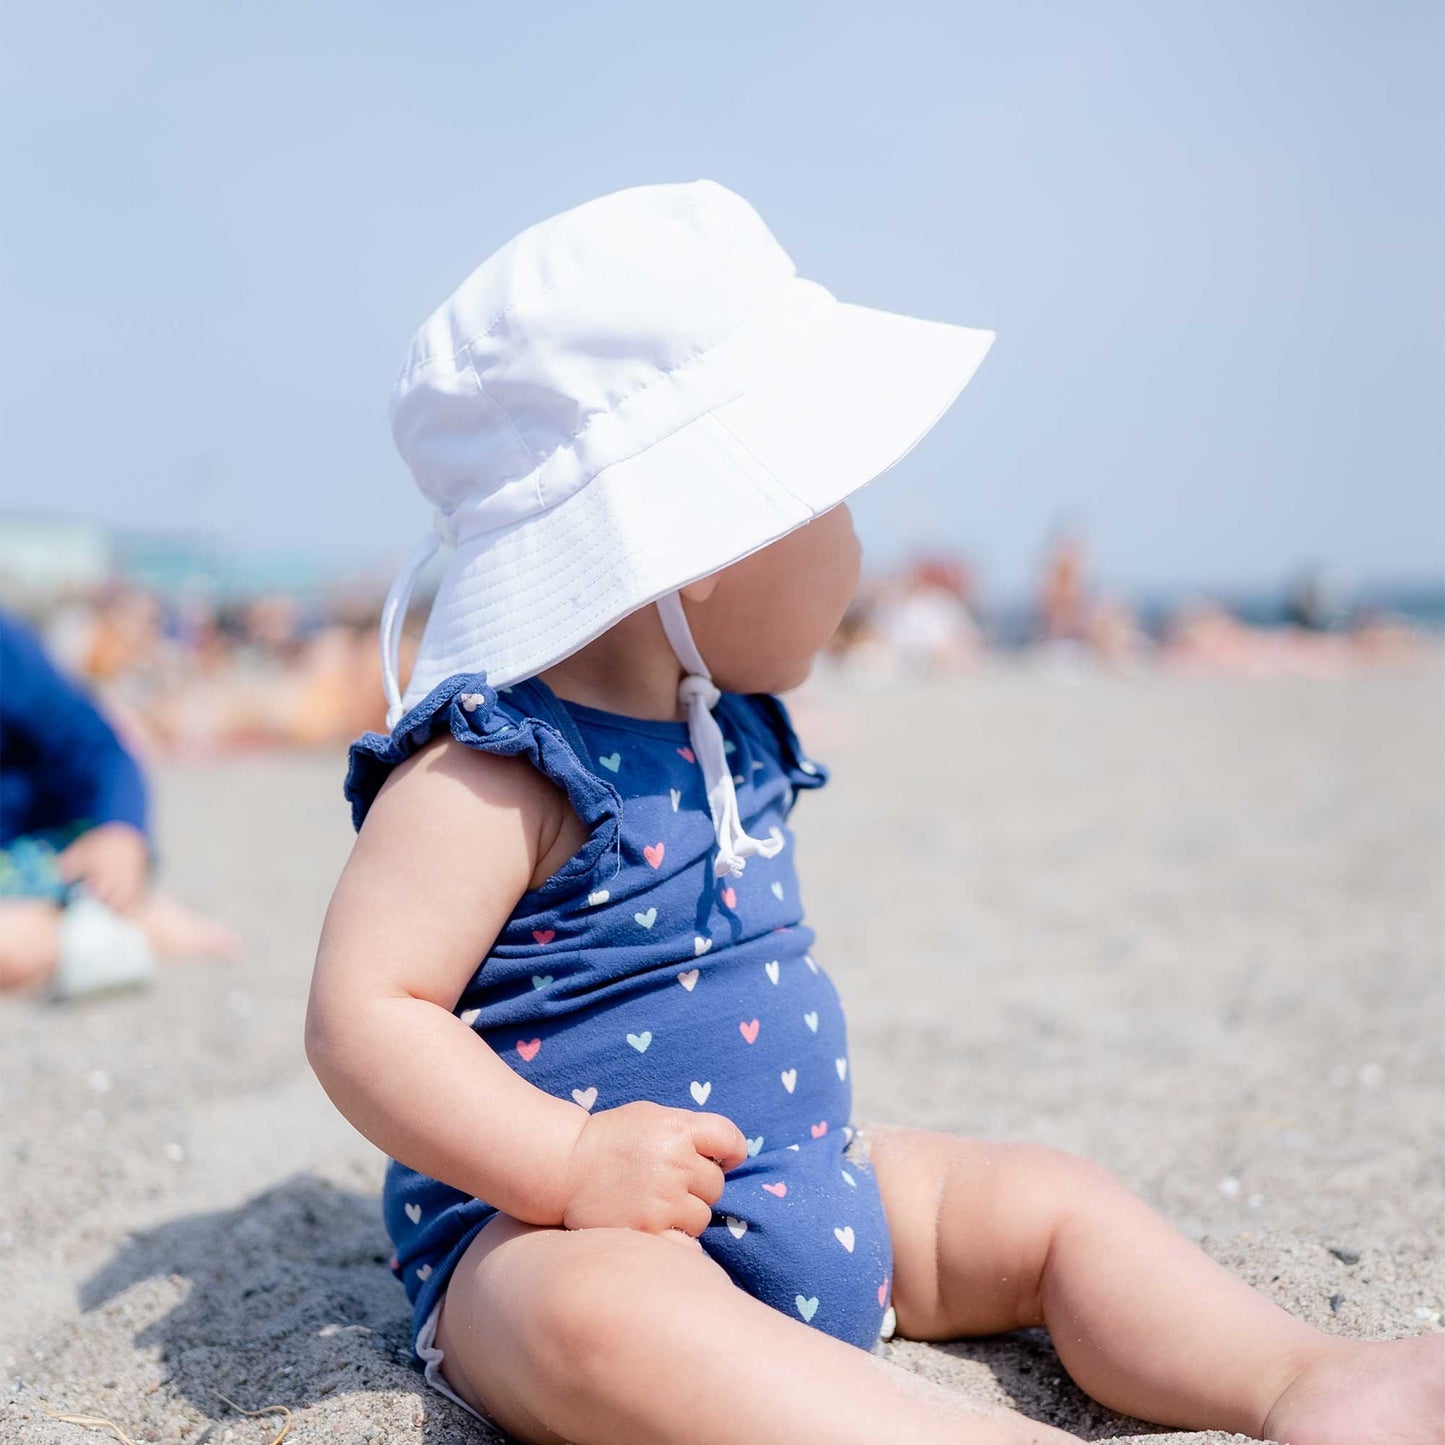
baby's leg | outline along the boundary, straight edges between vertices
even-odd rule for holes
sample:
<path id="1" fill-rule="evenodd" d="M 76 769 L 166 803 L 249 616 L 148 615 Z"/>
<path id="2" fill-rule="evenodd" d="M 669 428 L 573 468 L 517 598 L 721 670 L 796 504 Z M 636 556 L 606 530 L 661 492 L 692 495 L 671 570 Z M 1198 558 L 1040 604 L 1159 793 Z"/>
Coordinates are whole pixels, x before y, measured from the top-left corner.
<path id="1" fill-rule="evenodd" d="M 54 971 L 59 951 L 61 909 L 47 900 L 30 898 L 0 898 L 0 990 L 21 989 L 35 987 L 47 980 Z"/>
<path id="2" fill-rule="evenodd" d="M 775 1311 L 744 1293 L 689 1239 L 607 1229 L 569 1231 L 533 1228 L 501 1215 L 481 1231 L 459 1265 L 445 1296 L 435 1342 L 446 1354 L 442 1372 L 457 1394 L 525 1442 L 555 1443 L 694 1445 L 780 1445 L 810 1438 L 844 1445 L 903 1439 L 923 1445 L 1051 1445 L 1075 1438 L 1010 1414 L 980 1415 L 950 1393 Z"/>
<path id="3" fill-rule="evenodd" d="M 1376 1344 L 1329 1337 L 1290 1316 L 1208 1258 L 1103 1171 L 1072 1156 L 1034 1146 L 981 1143 L 918 1130 L 870 1130 L 871 1157 L 894 1242 L 894 1302 L 901 1336 L 940 1340 L 1046 1324 L 1064 1366 L 1083 1389 L 1109 1407 L 1154 1422 L 1194 1429 L 1224 1429 L 1304 1445 L 1341 1445 L 1362 1440 L 1428 1445 L 1445 1441 L 1445 1341 L 1439 1337 Z"/>

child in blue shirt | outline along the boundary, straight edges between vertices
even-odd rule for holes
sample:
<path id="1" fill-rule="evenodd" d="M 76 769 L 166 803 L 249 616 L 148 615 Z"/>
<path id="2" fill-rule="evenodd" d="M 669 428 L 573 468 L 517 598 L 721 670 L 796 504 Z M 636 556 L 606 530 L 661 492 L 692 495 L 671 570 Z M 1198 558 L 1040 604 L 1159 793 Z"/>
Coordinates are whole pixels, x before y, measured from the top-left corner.
<path id="1" fill-rule="evenodd" d="M 159 956 L 232 955 L 238 945 L 231 931 L 200 917 L 151 886 L 147 788 L 141 770 L 87 694 L 53 667 L 32 632 L 16 619 L 0 611 L 0 990 L 48 984 L 58 998 L 147 982 Z"/>
<path id="2" fill-rule="evenodd" d="M 1315 1332 L 1231 1277 L 1097 1168 L 1054 1151 L 902 1129 L 856 1130 L 845 1015 L 803 914 L 788 817 L 799 795 L 823 782 L 775 695 L 800 683 L 841 618 L 858 579 L 859 551 L 843 499 L 907 451 L 968 381 L 990 336 L 847 306 L 800 278 L 751 207 L 720 187 L 704 182 L 626 190 L 531 228 L 486 262 L 422 328 L 394 393 L 392 425 L 435 519 L 386 603 L 382 639 L 391 731 L 356 743 L 346 785 L 359 835 L 325 921 L 308 1016 L 308 1054 L 345 1115 L 392 1157 L 382 1200 L 428 1381 L 525 1441 L 971 1442 L 1007 1445 L 1072 1438 L 1006 1411 L 984 1416 L 875 1354 L 881 1336 L 942 1339 L 1044 1325 L 1075 1381 L 1111 1408 L 1162 1423 L 1319 1445 L 1445 1439 L 1441 1340 L 1358 1343 Z M 407 689 L 396 678 L 396 646 L 411 587 L 441 542 L 453 547 Z M 859 869 L 886 839 L 859 832 Z"/>

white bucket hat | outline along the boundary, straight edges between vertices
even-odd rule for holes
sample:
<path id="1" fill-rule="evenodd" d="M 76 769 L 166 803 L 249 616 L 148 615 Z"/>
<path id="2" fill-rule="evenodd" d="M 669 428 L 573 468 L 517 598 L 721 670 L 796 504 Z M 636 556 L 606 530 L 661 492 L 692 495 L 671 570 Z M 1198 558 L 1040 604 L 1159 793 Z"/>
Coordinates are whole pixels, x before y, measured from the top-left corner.
<path id="1" fill-rule="evenodd" d="M 661 598 L 669 636 L 689 674 L 706 679 L 675 592 L 770 543 L 831 508 L 898 461 L 929 430 L 967 383 L 993 340 L 992 332 L 920 320 L 839 302 L 821 286 L 798 277 L 791 260 L 747 201 L 712 181 L 628 188 L 531 226 L 485 261 L 419 330 L 393 392 L 392 423 L 397 446 L 434 511 L 433 525 L 390 591 L 382 619 L 383 670 L 391 727 L 436 684 L 458 672 L 483 671 L 495 687 L 533 676 L 579 649 L 629 613 Z M 407 601 L 418 575 L 442 542 L 452 546 L 404 698 L 397 681 L 397 654 Z M 726 766 L 707 780 L 719 829 L 719 871 L 737 872 L 746 853 L 767 850 L 731 826 L 725 831 L 753 847 L 729 847 L 718 812 L 737 814 Z M 711 682 L 685 696 L 691 721 L 714 732 Z"/>

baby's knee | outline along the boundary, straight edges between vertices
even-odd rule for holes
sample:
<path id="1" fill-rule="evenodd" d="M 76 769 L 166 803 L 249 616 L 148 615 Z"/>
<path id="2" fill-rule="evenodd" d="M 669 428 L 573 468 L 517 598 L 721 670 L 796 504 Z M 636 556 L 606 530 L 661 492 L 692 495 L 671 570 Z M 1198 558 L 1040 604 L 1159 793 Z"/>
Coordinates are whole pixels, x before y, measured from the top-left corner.
<path id="1" fill-rule="evenodd" d="M 1095 1198 L 1121 1191 L 1124 1187 L 1104 1167 L 1085 1157 L 1051 1146 L 1029 1143 L 1009 1144 L 1021 1173 L 1035 1180 L 1062 1204 L 1086 1203 Z"/>
<path id="2" fill-rule="evenodd" d="M 674 1319 L 678 1300 L 727 1278 L 692 1240 L 673 1241 L 624 1229 L 589 1229 L 566 1233 L 552 1269 L 538 1282 L 529 1309 L 528 1347 L 555 1372 L 586 1389 L 589 1379 L 653 1356 L 657 1332 Z"/>

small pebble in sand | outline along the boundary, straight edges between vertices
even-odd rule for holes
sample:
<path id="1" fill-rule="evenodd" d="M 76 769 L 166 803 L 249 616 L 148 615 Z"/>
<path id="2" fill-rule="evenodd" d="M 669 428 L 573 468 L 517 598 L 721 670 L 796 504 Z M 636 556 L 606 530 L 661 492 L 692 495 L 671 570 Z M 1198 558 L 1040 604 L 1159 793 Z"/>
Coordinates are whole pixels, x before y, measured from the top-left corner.
<path id="1" fill-rule="evenodd" d="M 1380 1086 L 1385 1081 L 1385 1068 L 1377 1062 L 1370 1062 L 1361 1066 L 1359 1073 L 1360 1082 L 1363 1087 L 1372 1089 Z"/>
<path id="2" fill-rule="evenodd" d="M 176 1163 L 184 1162 L 186 1155 L 186 1151 L 180 1143 L 172 1141 L 166 1144 L 163 1151 L 167 1159 Z"/>
<path id="3" fill-rule="evenodd" d="M 1264 1195 L 1257 1193 L 1251 1193 L 1247 1199 L 1247 1206 L 1252 1210 L 1257 1210 L 1262 1207 L 1264 1200 Z"/>
<path id="4" fill-rule="evenodd" d="M 104 1094 L 110 1091 L 113 1082 L 107 1072 L 98 1068 L 91 1071 L 87 1076 L 87 1082 L 90 1088 L 98 1094 Z"/>
<path id="5" fill-rule="evenodd" d="M 1356 1265 L 1361 1257 L 1361 1252 L 1353 1248 L 1341 1246 L 1328 1246 L 1328 1251 L 1342 1263 L 1348 1266 Z"/>
<path id="6" fill-rule="evenodd" d="M 1235 1199 L 1240 1195 L 1242 1186 L 1240 1180 L 1232 1174 L 1220 1180 L 1218 1186 L 1220 1193 L 1229 1199 Z"/>
<path id="7" fill-rule="evenodd" d="M 1338 1314 L 1339 1310 L 1346 1298 L 1343 1294 L 1336 1292 L 1330 1296 L 1328 1301 L 1332 1314 Z"/>
<path id="8" fill-rule="evenodd" d="M 1438 1323 L 1441 1318 L 1441 1312 L 1428 1306 L 1420 1306 L 1415 1308 L 1414 1312 L 1417 1318 L 1429 1321 L 1433 1323 Z"/>

